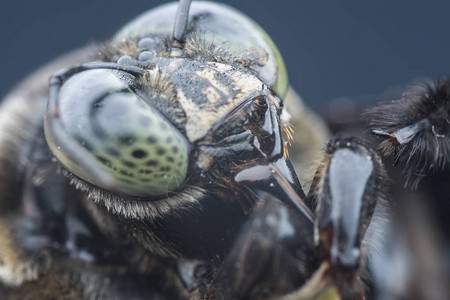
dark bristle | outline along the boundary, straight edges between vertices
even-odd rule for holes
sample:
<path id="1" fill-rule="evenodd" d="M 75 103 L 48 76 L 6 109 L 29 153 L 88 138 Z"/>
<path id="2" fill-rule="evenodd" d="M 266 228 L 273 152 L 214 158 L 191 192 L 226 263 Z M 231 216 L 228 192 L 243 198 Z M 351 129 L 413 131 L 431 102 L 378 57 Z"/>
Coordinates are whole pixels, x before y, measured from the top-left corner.
<path id="1" fill-rule="evenodd" d="M 394 164 L 398 163 L 403 166 L 406 179 L 405 186 L 409 186 L 415 189 L 422 178 L 438 169 L 441 169 L 450 161 L 450 80 L 444 79 L 433 81 L 422 82 L 409 87 L 402 95 L 401 99 L 384 103 L 365 112 L 364 117 L 374 133 L 384 139 L 379 146 L 386 156 L 394 154 Z M 407 128 L 413 128 L 406 131 L 410 134 L 403 142 L 395 143 L 397 135 L 404 134 Z M 394 138 L 387 137 L 390 133 Z M 377 134 L 381 132 L 386 134 Z"/>
<path id="2" fill-rule="evenodd" d="M 233 64 L 234 58 L 222 45 L 217 45 L 211 40 L 206 38 L 206 36 L 195 33 L 189 33 L 186 39 L 185 50 L 187 56 L 191 59 L 199 61 L 209 61 L 223 63 Z"/>

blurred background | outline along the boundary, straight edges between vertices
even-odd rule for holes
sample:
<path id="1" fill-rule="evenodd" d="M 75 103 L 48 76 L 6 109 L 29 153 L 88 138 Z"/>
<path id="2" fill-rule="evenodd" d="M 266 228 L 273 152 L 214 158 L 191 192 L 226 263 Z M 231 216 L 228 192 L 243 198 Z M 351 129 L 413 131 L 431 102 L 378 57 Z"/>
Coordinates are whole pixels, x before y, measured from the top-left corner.
<path id="1" fill-rule="evenodd" d="M 336 1 L 296 1 L 241 0 L 237 1 L 222 1 L 243 11 L 263 26 L 278 46 L 287 64 L 291 83 L 309 105 L 320 113 L 325 111 L 324 105 L 347 98 L 361 102 L 378 100 L 386 90 L 418 78 L 445 76 L 449 73 L 450 51 L 450 2 L 445 0 L 425 1 L 414 0 L 382 1 L 362 1 L 358 0 Z M 109 37 L 123 25 L 142 12 L 167 1 L 116 1 L 99 0 L 93 1 L 3 1 L 0 5 L 0 95 L 3 96 L 26 75 L 57 56 L 93 41 L 100 41 Z"/>

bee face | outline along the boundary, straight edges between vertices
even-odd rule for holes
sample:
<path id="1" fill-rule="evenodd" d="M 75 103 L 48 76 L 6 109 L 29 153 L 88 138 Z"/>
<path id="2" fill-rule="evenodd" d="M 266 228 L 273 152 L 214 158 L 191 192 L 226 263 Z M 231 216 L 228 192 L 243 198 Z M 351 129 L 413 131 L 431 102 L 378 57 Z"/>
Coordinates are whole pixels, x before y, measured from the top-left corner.
<path id="1" fill-rule="evenodd" d="M 278 51 L 260 28 L 243 15 L 222 5 L 209 3 L 195 3 L 190 15 L 192 25 L 187 34 L 182 50 L 171 48 L 169 28 L 173 26 L 176 4 L 165 5 L 149 12 L 124 27 L 99 55 L 102 62 L 66 69 L 54 76 L 51 82 L 50 99 L 45 120 L 45 135 L 50 148 L 63 167 L 76 177 L 102 189 L 140 200 L 158 200 L 183 189 L 187 180 L 198 183 L 200 175 L 209 172 L 221 147 L 238 147 L 251 149 L 253 138 L 259 134 L 257 127 L 261 121 L 254 111 L 260 112 L 262 107 L 273 106 L 279 116 L 282 103 L 277 94 L 286 95 L 286 76 L 283 63 Z M 241 136 L 233 142 L 223 142 L 231 136 Z M 242 28 L 246 29 L 245 33 L 240 32 Z"/>
<path id="2" fill-rule="evenodd" d="M 159 270 L 155 259 L 168 260 L 168 264 L 154 274 L 159 278 L 167 278 L 174 290 L 186 293 L 175 270 L 178 260 L 200 259 L 215 269 L 232 243 L 256 197 L 233 179 L 237 173 L 250 167 L 276 164 L 291 187 L 302 190 L 291 167 L 285 160 L 284 143 L 281 131 L 280 114 L 287 88 L 286 70 L 277 49 L 261 28 L 239 12 L 222 5 L 211 3 L 194 3 L 190 15 L 190 24 L 181 48 L 173 47 L 172 30 L 176 4 L 166 5 L 149 12 L 126 26 L 112 39 L 103 45 L 94 45 L 61 60 L 53 70 L 36 75 L 22 96 L 11 96 L 3 113 L 16 121 L 5 132 L 13 132 L 2 140 L 3 147 L 21 149 L 4 160 L 26 162 L 19 169 L 13 168 L 2 175 L 5 180 L 14 171 L 9 188 L 23 190 L 23 199 L 5 191 L 2 207 L 11 206 L 11 211 L 20 215 L 13 222 L 24 220 L 32 226 L 17 225 L 18 232 L 1 236 L 17 249 L 17 255 L 3 254 L 8 255 L 1 281 L 14 286 L 30 280 L 31 286 L 40 285 L 54 274 L 42 260 L 28 260 L 29 255 L 41 250 L 52 259 L 60 251 L 73 254 L 74 279 L 91 270 L 100 281 L 105 276 L 119 276 L 127 286 L 122 292 L 129 294 L 134 278 Z M 86 286 L 86 290 L 95 292 L 84 297 L 94 297 L 104 288 Z M 49 86 L 40 80 L 61 66 L 51 77 Z M 34 234 L 52 237 L 35 244 Z M 21 127 L 34 135 L 14 135 Z M 103 265 L 118 264 L 120 268 L 102 269 Z M 78 262 L 89 264 L 78 269 Z M 142 286 L 132 292 L 142 293 Z M 125 266 L 129 263 L 136 265 L 130 269 Z"/>
<path id="3" fill-rule="evenodd" d="M 167 18 L 174 18 L 176 5 L 170 4 L 153 10 L 127 25 L 110 41 L 89 51 L 88 57 L 53 74 L 50 81 L 48 103 L 42 122 L 44 126 L 36 125 L 40 138 L 31 141 L 32 147 L 38 142 L 47 160 L 56 159 L 60 180 L 68 182 L 77 202 L 104 234 L 110 236 L 120 244 L 119 236 L 126 236 L 146 254 L 169 258 L 200 258 L 210 260 L 225 254 L 257 198 L 255 188 L 246 185 L 253 180 L 253 170 L 264 169 L 266 173 L 276 171 L 279 178 L 268 177 L 263 179 L 272 194 L 280 184 L 290 188 L 283 200 L 299 210 L 303 192 L 292 166 L 286 156 L 284 134 L 280 116 L 287 87 L 286 74 L 279 52 L 261 28 L 239 12 L 222 5 L 211 3 L 194 3 L 190 14 L 189 25 L 181 45 L 176 45 L 168 28 L 174 25 Z M 40 145 L 44 137 L 47 145 Z"/>

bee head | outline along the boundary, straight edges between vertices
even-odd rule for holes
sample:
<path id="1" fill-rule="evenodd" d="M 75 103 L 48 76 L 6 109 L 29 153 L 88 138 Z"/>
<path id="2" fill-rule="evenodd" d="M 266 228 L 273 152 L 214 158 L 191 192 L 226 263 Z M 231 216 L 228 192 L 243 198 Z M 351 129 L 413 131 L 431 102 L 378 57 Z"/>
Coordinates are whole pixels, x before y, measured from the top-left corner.
<path id="1" fill-rule="evenodd" d="M 212 186 L 211 182 L 227 185 L 233 175 L 243 168 L 245 163 L 262 164 L 286 159 L 279 117 L 282 107 L 281 95 L 285 94 L 286 84 L 284 66 L 277 50 L 261 29 L 240 13 L 221 5 L 204 3 L 193 6 L 187 31 L 179 52 L 174 52 L 172 35 L 151 30 L 166 27 L 159 24 L 167 19 L 155 18 L 156 10 L 137 19 L 120 31 L 100 57 L 102 62 L 87 63 L 60 71 L 51 80 L 50 99 L 45 120 L 45 131 L 47 142 L 55 157 L 72 180 L 100 203 L 108 199 L 119 199 L 121 204 L 128 202 L 133 204 L 166 201 L 171 198 L 173 203 L 195 202 Z M 237 46 L 248 34 L 259 48 L 243 50 Z M 221 28 L 236 23 L 250 30 L 234 38 L 225 36 L 238 33 L 236 27 Z M 173 14 L 175 6 L 161 7 L 165 14 Z M 213 24 L 218 24 L 222 31 L 215 33 Z M 225 37 L 232 42 L 214 42 Z M 289 181 L 296 181 L 295 174 Z M 125 210 L 117 208 L 118 213 Z"/>

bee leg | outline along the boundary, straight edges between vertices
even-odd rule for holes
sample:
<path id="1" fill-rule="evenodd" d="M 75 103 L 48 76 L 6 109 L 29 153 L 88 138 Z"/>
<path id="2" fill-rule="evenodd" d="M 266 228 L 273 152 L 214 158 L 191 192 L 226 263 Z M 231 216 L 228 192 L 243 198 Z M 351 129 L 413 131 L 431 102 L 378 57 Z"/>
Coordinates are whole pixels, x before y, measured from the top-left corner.
<path id="1" fill-rule="evenodd" d="M 384 199 L 385 183 L 385 172 L 380 158 L 374 151 L 366 146 L 359 140 L 355 138 L 336 138 L 327 143 L 326 156 L 316 175 L 312 189 L 309 196 L 316 203 L 315 236 L 315 241 L 319 246 L 321 259 L 329 268 L 327 276 L 330 276 L 343 299 L 364 299 L 364 290 L 360 281 L 361 269 L 361 263 L 364 251 L 361 247 L 367 229 L 370 223 L 378 201 Z"/>
<path id="2" fill-rule="evenodd" d="M 317 268 L 319 262 L 316 248 L 313 239 L 313 225 L 307 217 L 301 215 L 297 210 L 284 204 L 268 194 L 261 193 L 258 202 L 253 209 L 252 215 L 236 240 L 235 243 L 221 267 L 210 288 L 210 298 L 215 299 L 258 299 L 264 297 L 281 295 L 293 290 L 304 283 L 305 279 Z"/>

